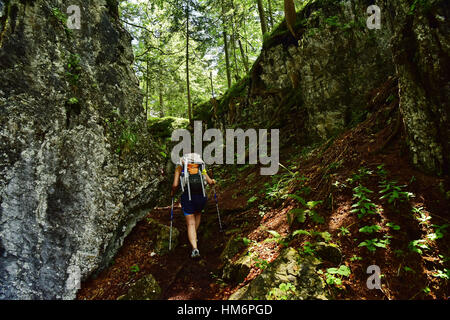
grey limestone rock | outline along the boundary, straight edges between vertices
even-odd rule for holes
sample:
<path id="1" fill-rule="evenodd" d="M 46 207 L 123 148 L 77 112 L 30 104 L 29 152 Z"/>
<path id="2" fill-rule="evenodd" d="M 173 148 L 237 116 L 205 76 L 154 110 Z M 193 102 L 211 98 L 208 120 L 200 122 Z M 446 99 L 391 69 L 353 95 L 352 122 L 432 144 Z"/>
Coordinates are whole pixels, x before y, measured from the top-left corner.
<path id="1" fill-rule="evenodd" d="M 108 1 L 55 0 L 51 1 L 36 0 L 32 1 L 2 0 L 4 16 L 0 20 L 0 283 L 0 299 L 74 299 L 80 282 L 107 265 L 133 227 L 156 203 L 159 197 L 158 188 L 162 179 L 162 160 L 152 153 L 152 139 L 147 131 L 145 116 L 142 111 L 142 97 L 131 64 L 133 60 L 131 37 L 119 23 Z M 61 16 L 71 4 L 81 8 L 81 30 L 69 30 Z"/>

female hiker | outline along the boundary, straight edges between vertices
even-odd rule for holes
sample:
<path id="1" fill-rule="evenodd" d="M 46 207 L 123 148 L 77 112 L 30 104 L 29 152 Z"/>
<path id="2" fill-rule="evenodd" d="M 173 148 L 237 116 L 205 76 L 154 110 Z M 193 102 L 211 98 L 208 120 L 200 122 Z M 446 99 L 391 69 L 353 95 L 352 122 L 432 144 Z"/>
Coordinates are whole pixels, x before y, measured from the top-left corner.
<path id="1" fill-rule="evenodd" d="M 176 168 L 172 187 L 171 196 L 173 197 L 179 186 L 181 184 L 183 191 L 181 198 L 181 203 L 184 216 L 185 215 L 187 226 L 188 238 L 192 248 L 191 258 L 199 258 L 200 254 L 197 245 L 197 231 L 199 227 L 201 219 L 201 213 L 205 206 L 207 201 L 204 183 L 206 181 L 209 185 L 213 185 L 217 182 L 208 176 L 204 167 L 204 163 L 198 154 L 189 154 L 181 158 L 181 159 Z"/>

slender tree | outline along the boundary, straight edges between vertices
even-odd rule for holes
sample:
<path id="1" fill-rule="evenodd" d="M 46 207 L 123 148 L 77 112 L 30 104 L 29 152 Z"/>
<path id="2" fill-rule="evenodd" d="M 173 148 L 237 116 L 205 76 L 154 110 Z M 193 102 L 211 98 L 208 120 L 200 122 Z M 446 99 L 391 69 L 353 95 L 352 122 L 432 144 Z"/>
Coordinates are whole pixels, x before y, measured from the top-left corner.
<path id="1" fill-rule="evenodd" d="M 190 84 L 189 65 L 189 40 L 190 38 L 189 21 L 190 16 L 189 11 L 189 1 L 191 0 L 187 0 L 186 3 L 186 76 L 187 88 L 188 110 L 188 116 L 191 127 L 193 127 L 192 119 L 191 100 Z"/>
<path id="2" fill-rule="evenodd" d="M 268 12 L 270 28 L 273 29 L 274 25 L 273 11 L 272 6 L 272 1 L 270 0 L 268 0 Z"/>
<path id="3" fill-rule="evenodd" d="M 221 0 L 222 16 L 223 36 L 224 48 L 225 56 L 226 68 L 227 82 L 228 88 L 231 88 L 231 77 L 230 62 L 229 55 L 228 40 L 227 27 L 226 10 L 224 0 Z"/>
<path id="4" fill-rule="evenodd" d="M 284 0 L 284 5 L 285 17 L 288 28 L 293 36 L 293 37 L 297 39 L 297 36 L 295 31 L 296 13 L 295 4 L 293 0 Z"/>
<path id="5" fill-rule="evenodd" d="M 259 15 L 261 27 L 262 35 L 264 36 L 267 32 L 267 22 L 264 10 L 264 6 L 263 5 L 262 0 L 257 0 L 257 4 Z"/>

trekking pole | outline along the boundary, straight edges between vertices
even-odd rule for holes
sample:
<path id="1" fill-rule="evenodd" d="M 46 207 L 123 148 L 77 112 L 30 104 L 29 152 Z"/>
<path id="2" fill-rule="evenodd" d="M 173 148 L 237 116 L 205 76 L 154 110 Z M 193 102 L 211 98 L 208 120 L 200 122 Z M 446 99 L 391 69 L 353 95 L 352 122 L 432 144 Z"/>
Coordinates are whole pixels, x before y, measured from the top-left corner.
<path id="1" fill-rule="evenodd" d="M 218 200 L 215 188 L 215 186 L 213 186 L 215 202 L 216 202 L 216 206 L 218 217 L 219 224 L 220 228 L 220 232 L 224 232 L 223 231 L 221 220 L 218 204 Z"/>
<path id="2" fill-rule="evenodd" d="M 171 249 L 172 232 L 173 218 L 173 210 L 174 202 L 174 198 L 172 197 L 171 213 L 170 220 L 170 229 L 169 246 L 169 252 Z"/>

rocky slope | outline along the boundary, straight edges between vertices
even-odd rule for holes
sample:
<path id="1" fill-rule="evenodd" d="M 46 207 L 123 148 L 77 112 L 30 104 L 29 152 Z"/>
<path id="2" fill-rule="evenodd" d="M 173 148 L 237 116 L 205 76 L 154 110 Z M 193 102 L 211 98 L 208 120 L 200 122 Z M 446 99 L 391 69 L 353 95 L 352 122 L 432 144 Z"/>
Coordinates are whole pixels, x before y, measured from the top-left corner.
<path id="1" fill-rule="evenodd" d="M 120 26 L 114 1 L 7 0 L 0 3 L 0 142 L 0 299 L 71 299 L 75 297 L 79 282 L 107 264 L 121 245 L 124 238 L 146 210 L 154 205 L 159 196 L 158 187 L 161 181 L 163 168 L 160 156 L 152 154 L 153 143 L 148 132 L 141 106 L 141 96 L 136 78 L 131 67 L 133 58 L 130 35 Z M 71 5 L 77 5 L 81 10 L 81 29 L 68 29 L 66 10 Z"/>
<path id="2" fill-rule="evenodd" d="M 449 110 L 448 105 L 450 89 L 448 72 L 449 66 L 449 2 L 432 0 L 422 1 L 376 1 L 381 10 L 381 29 L 368 29 L 366 22 L 368 15 L 365 10 L 375 1 L 354 1 L 316 0 L 310 2 L 297 13 L 296 29 L 297 39 L 293 37 L 284 22 L 265 39 L 262 53 L 255 63 L 249 75 L 225 94 L 223 98 L 200 105 L 196 110 L 196 118 L 205 121 L 208 125 L 224 127 L 232 125 L 241 127 L 282 128 L 281 141 L 286 145 L 293 142 L 305 145 L 332 137 L 347 127 L 363 120 L 371 111 L 366 108 L 370 94 L 391 76 L 399 77 L 400 84 L 400 108 L 404 126 L 408 135 L 408 145 L 413 163 L 424 171 L 437 174 L 446 174 L 450 173 L 449 150 Z"/>

